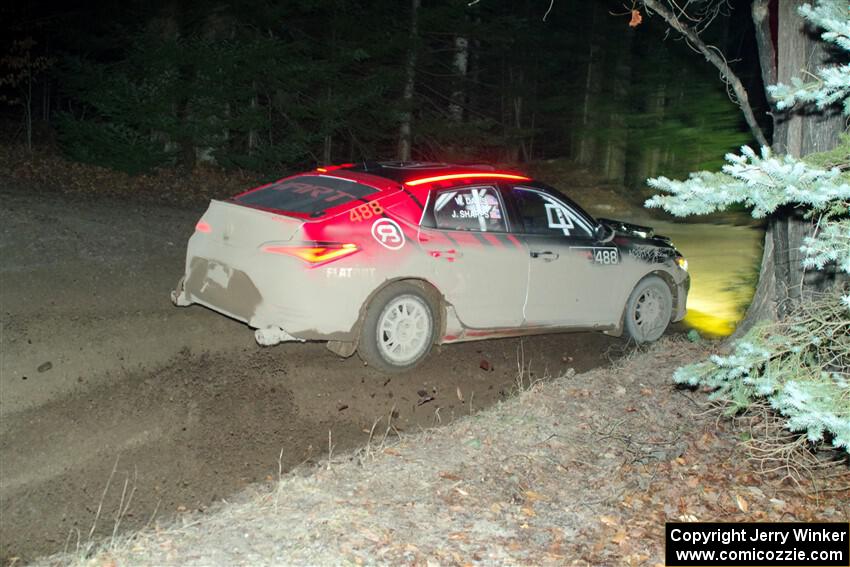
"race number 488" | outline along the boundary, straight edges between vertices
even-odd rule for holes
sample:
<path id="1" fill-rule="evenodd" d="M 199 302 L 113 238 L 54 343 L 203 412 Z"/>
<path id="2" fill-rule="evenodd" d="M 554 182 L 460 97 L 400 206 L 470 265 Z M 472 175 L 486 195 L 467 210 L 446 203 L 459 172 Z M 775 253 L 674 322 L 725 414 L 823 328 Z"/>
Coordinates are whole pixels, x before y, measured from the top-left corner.
<path id="1" fill-rule="evenodd" d="M 594 262 L 600 264 L 607 265 L 611 265 L 618 264 L 619 259 L 617 249 L 598 249 L 594 251 Z"/>
<path id="2" fill-rule="evenodd" d="M 374 216 L 382 214 L 384 211 L 381 205 L 376 201 L 371 201 L 355 208 L 350 211 L 350 222 L 358 222 L 370 219 Z"/>

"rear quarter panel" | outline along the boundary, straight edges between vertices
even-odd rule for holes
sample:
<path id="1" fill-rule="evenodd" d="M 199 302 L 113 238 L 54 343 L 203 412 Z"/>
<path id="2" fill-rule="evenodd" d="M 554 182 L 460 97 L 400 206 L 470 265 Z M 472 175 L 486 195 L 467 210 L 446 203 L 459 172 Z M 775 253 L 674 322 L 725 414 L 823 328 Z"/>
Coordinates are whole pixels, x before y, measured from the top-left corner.
<path id="1" fill-rule="evenodd" d="M 295 336 L 311 339 L 351 340 L 355 337 L 357 324 L 367 301 L 374 292 L 391 281 L 412 278 L 430 281 L 429 266 L 418 243 L 418 220 L 422 210 L 405 192 L 399 191 L 372 199 L 380 204 L 382 212 L 376 215 L 371 206 L 362 209 L 358 203 L 350 210 L 319 221 L 304 223 L 301 238 L 305 241 L 354 243 L 360 250 L 353 255 L 313 267 L 304 266 L 299 277 L 298 290 L 281 294 L 280 303 L 286 306 L 289 313 L 286 330 Z"/>

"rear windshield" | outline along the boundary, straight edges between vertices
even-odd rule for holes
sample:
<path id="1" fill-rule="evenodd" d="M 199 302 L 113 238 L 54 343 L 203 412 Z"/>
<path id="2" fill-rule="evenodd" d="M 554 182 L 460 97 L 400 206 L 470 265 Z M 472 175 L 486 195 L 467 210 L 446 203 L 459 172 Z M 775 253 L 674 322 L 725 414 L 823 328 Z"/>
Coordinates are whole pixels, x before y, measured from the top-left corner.
<path id="1" fill-rule="evenodd" d="M 234 198 L 236 202 L 247 205 L 306 214 L 315 214 L 357 199 L 361 199 L 378 191 L 377 189 L 351 181 L 338 178 L 319 176 L 299 176 L 248 193 Z"/>

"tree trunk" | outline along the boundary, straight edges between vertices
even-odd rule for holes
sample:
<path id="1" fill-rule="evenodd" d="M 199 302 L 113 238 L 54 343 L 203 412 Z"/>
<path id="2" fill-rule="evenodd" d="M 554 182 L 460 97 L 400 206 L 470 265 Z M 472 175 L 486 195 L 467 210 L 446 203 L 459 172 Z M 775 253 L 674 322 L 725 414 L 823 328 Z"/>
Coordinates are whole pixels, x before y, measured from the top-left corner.
<path id="1" fill-rule="evenodd" d="M 27 148 L 30 153 L 33 149 L 32 140 L 32 132 L 33 128 L 32 123 L 32 85 L 33 81 L 32 72 L 32 67 L 28 65 L 27 83 L 25 99 L 25 114 L 26 128 Z"/>
<path id="2" fill-rule="evenodd" d="M 595 29 L 597 22 L 596 3 L 592 3 L 591 8 L 591 20 L 589 28 L 588 53 L 585 74 L 585 80 L 584 97 L 582 103 L 580 126 L 578 130 L 581 137 L 578 144 L 577 161 L 585 166 L 591 162 L 594 154 L 595 140 L 590 134 L 591 99 L 597 100 L 601 74 L 595 67 L 595 59 L 599 51 Z"/>
<path id="3" fill-rule="evenodd" d="M 621 40 L 615 52 L 616 56 L 612 81 L 612 91 L 614 106 L 609 116 L 608 136 L 606 142 L 608 147 L 605 171 L 606 179 L 618 185 L 625 184 L 628 135 L 626 115 L 630 107 L 630 94 L 632 63 L 631 59 L 633 34 L 631 28 Z"/>
<path id="4" fill-rule="evenodd" d="M 331 128 L 327 128 L 323 140 L 323 147 L 322 162 L 325 166 L 333 163 L 333 131 Z M 332 87 L 328 86 L 326 96 L 327 104 L 330 105 L 333 95 Z"/>
<path id="5" fill-rule="evenodd" d="M 248 154 L 253 156 L 254 150 L 259 146 L 259 132 L 254 128 L 250 128 L 248 134 Z M 253 80 L 252 85 L 252 89 L 253 93 L 249 102 L 249 106 L 254 112 L 258 107 L 257 82 Z"/>
<path id="6" fill-rule="evenodd" d="M 646 179 L 658 176 L 662 148 L 659 140 L 646 141 L 639 136 L 629 140 L 628 151 L 633 158 L 629 163 L 629 168 L 627 174 L 627 186 L 643 185 Z M 667 93 L 667 84 L 663 81 L 658 81 L 653 90 L 647 90 L 643 105 L 651 119 L 649 128 L 660 127 L 663 122 L 665 113 L 665 101 Z"/>
<path id="7" fill-rule="evenodd" d="M 194 169 L 196 162 L 196 154 L 195 141 L 191 133 L 192 115 L 190 94 L 195 77 L 195 69 L 181 51 L 176 64 L 176 69 L 178 89 L 181 94 L 175 103 L 175 116 L 177 120 L 178 128 L 173 142 L 177 144 L 178 154 L 178 161 L 181 166 L 190 171 Z M 165 22 L 163 26 L 163 39 L 178 42 L 189 35 L 189 23 L 190 17 L 187 11 L 187 7 L 177 0 L 171 0 L 166 7 Z"/>
<path id="8" fill-rule="evenodd" d="M 466 98 L 466 85 L 469 57 L 469 42 L 467 38 L 461 36 L 457 36 L 454 41 L 454 47 L 455 51 L 453 59 L 453 69 L 455 77 L 455 87 L 450 97 L 449 112 L 452 121 L 459 123 L 463 121 Z"/>
<path id="9" fill-rule="evenodd" d="M 799 302 L 808 287 L 819 287 L 826 284 L 823 272 L 815 271 L 806 273 L 801 266 L 802 257 L 800 246 L 804 237 L 812 232 L 811 222 L 803 219 L 795 209 L 789 208 L 777 213 L 769 222 L 758 284 L 754 297 L 745 317 L 733 338 L 743 334 L 759 321 L 781 319 Z M 820 41 L 808 34 L 804 21 L 797 10 L 804 2 L 800 0 L 777 0 L 778 33 L 776 38 L 771 37 L 768 0 L 757 0 L 752 11 L 764 81 L 789 83 L 791 78 L 815 70 L 826 63 L 827 57 Z M 810 153 L 829 150 L 837 145 L 844 121 L 838 112 L 812 113 L 810 108 L 797 108 L 785 112 L 779 111 L 772 105 L 774 128 L 772 148 L 775 153 L 800 157 Z"/>
<path id="10" fill-rule="evenodd" d="M 841 113 L 840 106 L 835 105 L 822 112 L 812 112 L 811 108 L 802 109 L 797 115 L 801 123 L 799 128 L 790 128 L 786 137 L 787 153 L 798 157 L 834 149 L 840 142 L 840 135 L 844 132 L 845 118 Z M 830 287 L 845 276 L 823 270 L 805 270 L 802 266 L 804 255 L 800 250 L 803 239 L 814 233 L 814 221 L 804 221 L 795 216 L 793 222 L 789 223 L 789 241 L 793 244 L 789 251 L 789 261 L 796 268 L 793 273 L 795 288 L 803 295 L 815 290 L 822 290 Z M 811 76 L 817 69 L 828 65 L 835 60 L 825 48 L 825 43 L 819 40 L 820 33 L 814 33 L 810 26 L 800 30 L 797 36 L 804 38 L 803 53 L 798 69 L 805 69 L 805 73 L 797 72 Z M 792 2 L 795 11 L 803 2 Z M 790 77 L 779 79 L 783 82 L 790 82 Z M 789 49 L 797 49 L 796 41 Z"/>
<path id="11" fill-rule="evenodd" d="M 402 161 L 411 161 L 412 135 L 412 112 L 418 44 L 418 14 L 421 0 L 411 0 L 411 16 L 408 54 L 405 66 L 405 81 L 402 98 L 402 110 L 399 128 L 398 159 Z"/>
<path id="12" fill-rule="evenodd" d="M 524 97 L 520 94 L 515 94 L 513 97 L 514 123 L 517 134 L 517 141 L 515 154 L 517 157 L 514 161 L 518 161 L 520 154 L 524 162 L 530 161 L 526 142 L 521 132 L 523 119 L 524 107 Z M 520 85 L 522 85 L 522 72 L 519 76 Z M 521 86 L 514 92 L 521 92 Z"/>
<path id="13" fill-rule="evenodd" d="M 754 24 L 755 35 L 759 58 L 761 77 L 764 85 L 776 84 L 776 59 L 774 47 L 774 40 L 772 36 L 770 22 L 770 8 L 771 0 L 754 0 L 751 9 L 752 17 Z"/>

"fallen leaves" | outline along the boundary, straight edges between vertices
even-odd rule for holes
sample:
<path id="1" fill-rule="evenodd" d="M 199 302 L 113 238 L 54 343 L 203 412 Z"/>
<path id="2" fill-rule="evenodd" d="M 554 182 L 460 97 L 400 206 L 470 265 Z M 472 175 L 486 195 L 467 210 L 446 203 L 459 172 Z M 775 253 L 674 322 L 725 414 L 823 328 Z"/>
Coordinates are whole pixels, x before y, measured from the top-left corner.
<path id="1" fill-rule="evenodd" d="M 523 492 L 525 499 L 532 502 L 537 501 L 545 501 L 549 499 L 534 491 L 528 490 Z"/>
<path id="2" fill-rule="evenodd" d="M 27 152 L 25 147 L 6 146 L 0 154 L 0 171 L 6 171 L 12 179 L 29 183 L 40 188 L 56 188 L 65 193 L 92 195 L 131 196 L 135 199 L 191 205 L 205 203 L 211 198 L 223 198 L 261 184 L 262 177 L 238 171 L 225 171 L 219 168 L 200 166 L 188 174 L 173 168 L 166 168 L 139 175 L 132 175 L 88 164 L 73 162 L 43 148 L 37 153 Z"/>
<path id="3" fill-rule="evenodd" d="M 352 476 L 335 472 L 331 479 L 339 485 L 310 485 L 325 498 L 341 497 L 326 508 L 315 506 L 314 532 L 348 541 L 348 562 L 399 564 L 547 564 L 663 566 L 664 525 L 665 521 L 805 521 L 828 518 L 822 511 L 828 506 L 841 510 L 839 497 L 827 495 L 816 505 L 781 480 L 755 475 L 755 465 L 741 454 L 734 432 L 725 431 L 712 416 L 685 416 L 680 397 L 663 395 L 670 389 L 650 380 L 660 371 L 656 361 L 652 367 L 596 373 L 542 392 L 539 398 L 529 397 L 519 413 L 503 412 L 490 423 L 487 414 L 430 434 L 426 439 L 383 449 L 386 455 L 404 456 L 404 467 L 399 459 L 375 459 L 356 473 L 365 475 L 354 490 Z M 606 406 L 601 400 L 612 400 L 615 385 L 627 384 L 624 394 Z M 363 533 L 351 520 L 359 515 L 372 533 Z M 664 457 L 638 459 L 659 447 Z M 296 491 L 290 496 L 296 503 L 305 496 Z M 374 501 L 367 507 L 360 497 L 365 494 Z M 420 396 L 437 395 L 433 390 L 421 390 Z M 459 400 L 464 397 L 459 387 L 455 389 Z"/>

